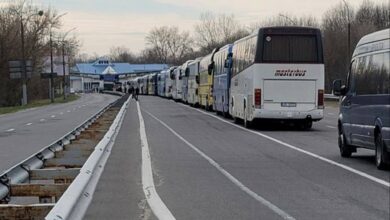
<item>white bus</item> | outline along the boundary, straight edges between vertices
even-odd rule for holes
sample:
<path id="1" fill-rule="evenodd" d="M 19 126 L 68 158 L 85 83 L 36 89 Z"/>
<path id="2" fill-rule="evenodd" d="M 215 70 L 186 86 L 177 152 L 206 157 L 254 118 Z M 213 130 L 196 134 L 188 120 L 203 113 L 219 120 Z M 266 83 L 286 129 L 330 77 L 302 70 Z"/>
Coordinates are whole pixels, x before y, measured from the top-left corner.
<path id="1" fill-rule="evenodd" d="M 274 119 L 282 121 L 292 121 L 306 129 L 310 129 L 313 121 L 318 121 L 323 118 L 324 100 L 324 64 L 322 42 L 320 30 L 314 28 L 300 27 L 271 27 L 267 28 L 260 28 L 256 33 L 235 42 L 233 46 L 233 65 L 231 82 L 229 111 L 237 123 L 239 119 L 244 120 L 244 126 L 248 127 L 255 119 Z"/>
<path id="2" fill-rule="evenodd" d="M 188 103 L 188 85 L 189 69 L 187 68 L 189 63 L 193 61 L 194 60 L 187 60 L 181 67 L 181 72 L 182 76 L 181 80 L 182 90 L 181 89 L 182 93 L 181 101 L 184 103 Z"/>
<path id="3" fill-rule="evenodd" d="M 182 71 L 181 66 L 178 66 L 178 67 L 174 69 L 172 76 L 173 81 L 172 82 L 172 99 L 174 99 L 176 101 L 180 101 L 182 98 L 182 75 L 185 73 L 182 73 Z"/>
<path id="4" fill-rule="evenodd" d="M 172 76 L 173 72 L 176 67 L 172 67 L 167 70 L 164 71 L 166 71 L 165 76 L 165 97 L 170 98 L 172 98 L 172 87 L 173 81 Z"/>
<path id="5" fill-rule="evenodd" d="M 199 104 L 198 92 L 199 78 L 199 65 L 201 58 L 197 58 L 197 59 L 189 63 L 187 68 L 188 68 L 188 87 L 187 101 L 189 105 L 194 106 L 198 106 Z"/>

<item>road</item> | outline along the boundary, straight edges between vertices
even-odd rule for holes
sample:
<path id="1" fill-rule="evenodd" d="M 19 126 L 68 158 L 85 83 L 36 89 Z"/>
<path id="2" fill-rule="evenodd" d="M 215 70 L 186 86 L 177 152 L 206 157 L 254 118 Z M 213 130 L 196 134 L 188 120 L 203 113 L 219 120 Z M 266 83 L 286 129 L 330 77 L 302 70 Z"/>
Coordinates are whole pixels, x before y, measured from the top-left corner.
<path id="1" fill-rule="evenodd" d="M 85 219 L 156 219 L 149 206 L 145 204 L 146 198 L 142 188 L 144 171 L 141 156 L 146 148 L 144 143 L 146 139 L 149 148 L 155 188 L 161 202 L 155 203 L 157 211 L 169 212 L 177 219 L 363 219 L 390 219 L 390 194 L 388 185 L 390 180 L 389 171 L 378 171 L 374 163 L 374 151 L 360 150 L 350 159 L 340 158 L 337 146 L 337 108 L 326 107 L 324 120 L 314 124 L 312 131 L 298 131 L 286 126 L 263 125 L 249 130 L 211 113 L 196 109 L 162 98 L 141 96 L 139 102 L 144 123 L 139 120 L 136 102 L 131 103 L 115 145 Z M 142 122 L 145 126 L 146 138 L 142 138 Z"/>
<path id="2" fill-rule="evenodd" d="M 72 130 L 108 104 L 117 99 L 119 97 L 103 94 L 83 94 L 78 100 L 68 103 L 51 105 L 30 109 L 20 112 L 0 116 L 0 172 L 4 171 L 42 149 L 44 147 L 52 143 Z"/>

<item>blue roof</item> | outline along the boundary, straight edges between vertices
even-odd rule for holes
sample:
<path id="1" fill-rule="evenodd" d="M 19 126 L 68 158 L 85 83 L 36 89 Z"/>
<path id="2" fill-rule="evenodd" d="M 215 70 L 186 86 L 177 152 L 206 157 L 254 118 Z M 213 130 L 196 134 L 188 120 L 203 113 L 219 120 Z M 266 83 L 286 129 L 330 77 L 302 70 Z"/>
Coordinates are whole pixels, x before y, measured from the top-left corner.
<path id="1" fill-rule="evenodd" d="M 131 74 L 149 72 L 158 72 L 165 69 L 169 67 L 167 64 L 140 64 L 118 63 L 112 63 L 106 59 L 100 59 L 92 63 L 76 63 L 76 72 L 83 74 L 103 74 L 104 72 L 108 72 L 112 74 Z"/>

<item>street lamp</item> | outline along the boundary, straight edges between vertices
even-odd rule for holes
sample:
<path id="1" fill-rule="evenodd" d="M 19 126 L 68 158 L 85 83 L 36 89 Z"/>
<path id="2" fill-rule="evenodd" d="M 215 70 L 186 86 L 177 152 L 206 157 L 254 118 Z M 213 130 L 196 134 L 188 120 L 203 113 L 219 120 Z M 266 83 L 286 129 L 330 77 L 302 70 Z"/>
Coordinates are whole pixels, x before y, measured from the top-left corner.
<path id="1" fill-rule="evenodd" d="M 22 105 L 26 105 L 28 101 L 27 98 L 27 81 L 26 64 L 25 51 L 24 32 L 23 13 L 23 7 L 22 10 L 20 13 L 20 17 L 21 33 L 21 37 L 22 55 L 22 77 L 23 81 L 22 86 Z M 43 11 L 39 10 L 38 13 L 34 14 L 32 14 L 26 18 L 26 21 L 30 18 L 35 15 L 41 16 L 43 15 Z"/>
<path id="2" fill-rule="evenodd" d="M 291 22 L 292 25 L 297 25 L 296 22 L 297 21 L 295 21 L 286 15 L 282 14 L 279 14 L 280 17 L 282 17 Z"/>
<path id="3" fill-rule="evenodd" d="M 350 47 L 350 41 L 351 35 L 350 37 L 351 33 L 350 35 L 351 30 L 350 32 L 351 27 L 350 20 L 350 12 L 349 7 L 346 1 L 347 0 L 342 0 L 345 5 L 346 9 L 347 9 L 348 25 L 348 49 L 347 47 L 348 54 L 348 58 L 349 60 L 351 55 L 350 52 L 351 54 L 350 50 L 351 52 Z"/>

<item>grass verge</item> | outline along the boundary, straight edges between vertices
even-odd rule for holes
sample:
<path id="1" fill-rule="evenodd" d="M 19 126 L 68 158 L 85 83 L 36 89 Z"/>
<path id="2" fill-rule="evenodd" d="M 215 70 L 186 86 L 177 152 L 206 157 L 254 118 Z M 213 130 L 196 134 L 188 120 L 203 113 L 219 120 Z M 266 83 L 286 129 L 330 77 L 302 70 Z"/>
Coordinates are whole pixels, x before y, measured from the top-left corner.
<path id="1" fill-rule="evenodd" d="M 68 95 L 66 100 L 63 99 L 63 96 L 55 98 L 54 103 L 51 103 L 50 99 L 35 100 L 31 102 L 24 106 L 18 106 L 4 107 L 0 107 L 0 115 L 2 114 L 6 114 L 28 109 L 47 105 L 52 104 L 64 103 L 71 102 L 76 100 L 81 97 L 80 96 L 75 94 L 72 94 Z"/>

